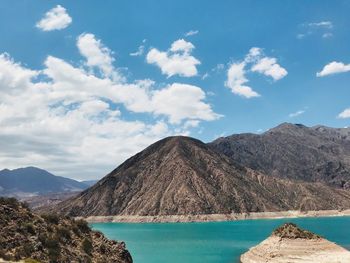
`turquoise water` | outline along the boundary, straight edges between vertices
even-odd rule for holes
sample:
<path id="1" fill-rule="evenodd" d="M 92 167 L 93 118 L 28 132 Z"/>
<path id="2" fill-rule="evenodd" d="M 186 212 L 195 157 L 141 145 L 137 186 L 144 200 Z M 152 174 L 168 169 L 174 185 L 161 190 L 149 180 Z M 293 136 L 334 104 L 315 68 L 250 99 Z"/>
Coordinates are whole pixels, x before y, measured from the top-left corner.
<path id="1" fill-rule="evenodd" d="M 235 263 L 239 262 L 239 256 L 249 248 L 257 244 L 269 236 L 273 229 L 285 222 L 292 222 L 296 223 L 300 226 L 323 236 L 330 240 L 350 249 L 350 217 L 335 217 L 333 218 L 312 218 L 261 220 L 248 220 L 228 222 L 192 223 L 152 223 L 140 224 L 118 223 L 102 223 L 90 224 L 95 229 L 101 231 L 110 239 L 121 240 L 125 241 L 135 263 L 228 263 Z"/>

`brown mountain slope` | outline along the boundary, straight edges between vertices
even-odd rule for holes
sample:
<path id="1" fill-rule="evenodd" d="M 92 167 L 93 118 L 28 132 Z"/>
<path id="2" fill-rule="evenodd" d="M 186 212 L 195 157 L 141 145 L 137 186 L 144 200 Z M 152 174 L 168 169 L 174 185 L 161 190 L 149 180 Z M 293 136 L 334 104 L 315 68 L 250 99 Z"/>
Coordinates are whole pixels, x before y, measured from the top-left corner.
<path id="1" fill-rule="evenodd" d="M 12 198 L 0 198 L 0 262 L 16 261 L 31 258 L 28 262 L 97 262 L 132 263 L 132 259 L 129 253 L 125 248 L 125 244 L 110 240 L 104 237 L 102 233 L 91 230 L 85 221 L 81 220 L 75 220 L 64 217 L 58 217 L 54 215 L 45 215 L 40 216 L 33 213 L 23 204 Z"/>
<path id="2" fill-rule="evenodd" d="M 331 128 L 322 126 L 308 127 L 298 124 L 294 124 L 284 123 L 262 134 L 239 134 L 217 139 L 208 145 L 213 149 L 224 154 L 232 160 L 252 169 L 257 170 L 265 174 L 275 176 L 282 178 L 301 180 L 311 182 L 324 182 L 330 185 L 347 189 L 350 188 L 350 128 Z"/>
<path id="3" fill-rule="evenodd" d="M 186 137 L 169 137 L 150 146 L 125 162 L 101 180 L 97 184 L 78 195 L 59 204 L 55 209 L 59 212 L 75 216 L 108 215 L 164 215 L 225 214 L 235 212 L 279 211 L 300 209 L 307 210 L 350 208 L 350 193 L 342 190 L 336 190 L 321 184 L 313 184 L 289 181 L 267 176 L 235 164 L 228 158 L 213 151 L 205 144 L 197 140 Z"/>

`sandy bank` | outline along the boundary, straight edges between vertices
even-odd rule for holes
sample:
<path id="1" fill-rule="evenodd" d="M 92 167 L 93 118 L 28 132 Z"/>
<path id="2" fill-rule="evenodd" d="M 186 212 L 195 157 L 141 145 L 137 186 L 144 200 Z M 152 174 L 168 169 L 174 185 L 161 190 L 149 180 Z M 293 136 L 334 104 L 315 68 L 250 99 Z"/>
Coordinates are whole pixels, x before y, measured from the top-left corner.
<path id="1" fill-rule="evenodd" d="M 153 216 L 135 216 L 131 215 L 113 216 L 95 216 L 85 217 L 84 219 L 90 223 L 114 222 L 137 223 L 151 223 L 160 222 L 164 223 L 187 222 L 209 222 L 232 221 L 238 220 L 257 219 L 272 219 L 291 218 L 314 217 L 325 217 L 346 216 L 350 216 L 350 209 L 345 210 L 331 210 L 309 211 L 306 212 L 302 211 L 298 211 L 268 212 L 237 213 L 227 214 L 215 214 L 193 215 L 175 215 Z"/>

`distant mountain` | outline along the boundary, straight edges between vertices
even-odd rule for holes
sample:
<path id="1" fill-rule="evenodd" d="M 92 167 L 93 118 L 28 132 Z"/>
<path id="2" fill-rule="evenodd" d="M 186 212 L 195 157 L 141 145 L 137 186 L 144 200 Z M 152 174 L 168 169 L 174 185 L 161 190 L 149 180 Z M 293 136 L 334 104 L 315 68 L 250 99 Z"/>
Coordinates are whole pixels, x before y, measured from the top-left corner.
<path id="1" fill-rule="evenodd" d="M 82 181 L 80 182 L 86 185 L 89 187 L 97 183 L 99 181 L 97 180 L 85 180 L 87 181 Z"/>
<path id="2" fill-rule="evenodd" d="M 265 174 L 283 178 L 301 180 L 311 182 L 324 182 L 330 185 L 346 189 L 350 189 L 350 128 L 331 128 L 323 126 L 307 127 L 303 125 L 297 124 L 284 123 L 260 135 L 254 134 L 238 134 L 218 139 L 208 145 L 213 149 L 224 154 L 233 161 L 250 168 L 261 172 Z"/>
<path id="3" fill-rule="evenodd" d="M 27 167 L 12 170 L 6 169 L 0 171 L 0 195 L 5 196 L 12 196 L 21 197 L 35 195 L 40 195 L 52 193 L 67 192 L 72 192 L 81 191 L 87 188 L 89 186 L 84 183 L 79 182 L 74 180 L 54 175 L 44 170 L 34 167 Z"/>
<path id="4" fill-rule="evenodd" d="M 314 210 L 350 208 L 350 192 L 339 189 L 334 189 L 321 183 L 307 183 L 299 181 L 286 180 L 264 174 L 245 167 L 234 162 L 228 157 L 213 150 L 207 145 L 198 140 L 192 138 L 179 136 L 180 137 L 170 137 L 157 142 L 129 159 L 93 186 L 74 197 L 60 203 L 53 209 L 59 212 L 75 216 L 106 215 L 141 215 L 145 216 L 168 215 L 223 214 L 246 212 L 299 210 Z"/>

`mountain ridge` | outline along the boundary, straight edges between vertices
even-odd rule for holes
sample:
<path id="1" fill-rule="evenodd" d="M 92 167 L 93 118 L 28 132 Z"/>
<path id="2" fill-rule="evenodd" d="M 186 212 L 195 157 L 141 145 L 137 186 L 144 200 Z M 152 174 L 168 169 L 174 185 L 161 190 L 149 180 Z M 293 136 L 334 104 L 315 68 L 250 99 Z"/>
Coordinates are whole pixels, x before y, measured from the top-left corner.
<path id="1" fill-rule="evenodd" d="M 321 182 L 329 185 L 346 189 L 350 188 L 350 128 L 331 128 L 324 126 L 317 126 L 309 127 L 299 124 L 284 123 L 261 134 L 243 133 L 219 138 L 208 144 L 214 151 L 224 154 L 232 160 L 242 165 L 269 175 L 283 178 L 301 180 L 311 182 Z"/>
<path id="2" fill-rule="evenodd" d="M 0 195 L 9 196 L 21 197 L 54 193 L 82 191 L 88 187 L 88 185 L 84 183 L 76 181 L 72 179 L 54 175 L 46 170 L 31 166 L 27 167 L 10 170 L 11 169 L 4 169 L 0 171 Z"/>
<path id="3" fill-rule="evenodd" d="M 193 138 L 181 136 L 163 138 L 127 160 L 93 186 L 74 197 L 62 202 L 55 207 L 55 211 L 73 216 L 128 215 L 154 216 L 163 215 L 227 214 L 245 212 L 282 211 L 289 210 L 318 210 L 350 208 L 350 193 L 344 190 L 332 188 L 322 183 L 309 183 L 270 176 L 243 166 L 225 155 L 214 150 L 211 146 Z"/>

